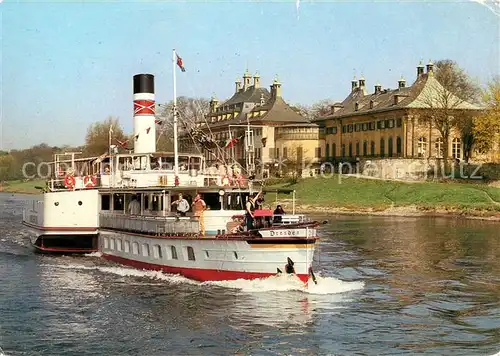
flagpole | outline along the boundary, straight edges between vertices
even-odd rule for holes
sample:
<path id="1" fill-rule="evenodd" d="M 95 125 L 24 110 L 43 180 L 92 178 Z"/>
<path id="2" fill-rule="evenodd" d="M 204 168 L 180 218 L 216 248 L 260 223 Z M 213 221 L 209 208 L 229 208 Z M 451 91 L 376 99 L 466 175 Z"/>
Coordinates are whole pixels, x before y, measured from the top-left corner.
<path id="1" fill-rule="evenodd" d="M 177 65 L 175 48 L 173 51 L 173 62 L 172 60 L 173 68 L 173 114 L 174 146 L 174 173 L 177 178 L 178 175 L 178 152 L 177 121 L 176 96 L 177 98 L 176 89 L 176 65 Z"/>

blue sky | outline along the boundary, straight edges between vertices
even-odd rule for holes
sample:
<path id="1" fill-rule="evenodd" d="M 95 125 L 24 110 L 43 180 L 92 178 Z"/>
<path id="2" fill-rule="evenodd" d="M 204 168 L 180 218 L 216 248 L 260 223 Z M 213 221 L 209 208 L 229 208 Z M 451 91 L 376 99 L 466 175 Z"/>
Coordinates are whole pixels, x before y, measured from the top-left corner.
<path id="1" fill-rule="evenodd" d="M 499 75 L 499 18 L 485 7 L 473 2 L 462 1 L 420 2 L 351 2 L 301 1 L 298 13 L 295 1 L 275 1 L 153 2 L 147 1 L 99 2 L 40 1 L 39 2 L 6 1 L 0 4 L 1 26 L 2 117 L 0 149 L 23 148 L 42 142 L 54 145 L 83 143 L 88 126 L 111 115 L 119 117 L 126 132 L 132 132 L 132 76 L 139 73 L 155 74 L 157 102 L 166 102 L 172 98 L 171 50 L 175 47 L 183 59 L 187 72 L 178 74 L 178 95 L 210 97 L 214 92 L 221 101 L 233 93 L 235 79 L 242 75 L 247 66 L 252 73 L 259 71 L 263 85 L 269 86 L 277 73 L 282 85 L 283 97 L 290 103 L 310 104 L 325 98 L 341 100 L 349 93 L 352 76 L 363 74 L 370 88 L 379 80 L 383 87 L 394 88 L 402 74 L 410 84 L 415 78 L 416 66 L 420 60 L 452 58 L 473 77 L 483 84 L 494 75 Z"/>

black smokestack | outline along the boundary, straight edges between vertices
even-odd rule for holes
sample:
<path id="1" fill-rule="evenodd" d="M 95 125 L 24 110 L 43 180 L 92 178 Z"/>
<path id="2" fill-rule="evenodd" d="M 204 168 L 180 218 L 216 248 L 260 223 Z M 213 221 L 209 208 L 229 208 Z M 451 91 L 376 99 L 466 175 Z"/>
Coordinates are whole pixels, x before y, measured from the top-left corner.
<path id="1" fill-rule="evenodd" d="M 154 93 L 154 76 L 151 74 L 138 74 L 133 77 L 134 94 L 141 93 Z"/>

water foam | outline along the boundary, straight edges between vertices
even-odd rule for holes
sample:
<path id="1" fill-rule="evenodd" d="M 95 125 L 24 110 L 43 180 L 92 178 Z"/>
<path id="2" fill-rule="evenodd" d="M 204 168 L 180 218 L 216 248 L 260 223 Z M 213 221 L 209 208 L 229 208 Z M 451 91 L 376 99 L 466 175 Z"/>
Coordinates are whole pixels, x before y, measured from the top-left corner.
<path id="1" fill-rule="evenodd" d="M 98 257 L 98 258 L 102 257 L 102 253 L 100 252 L 91 252 L 93 253 L 84 254 L 85 257 Z"/>
<path id="2" fill-rule="evenodd" d="M 281 274 L 265 278 L 250 280 L 241 279 L 237 280 L 205 282 L 202 284 L 209 285 L 214 285 L 227 288 L 236 289 L 246 292 L 252 293 L 280 291 L 297 291 L 312 294 L 318 294 L 322 295 L 344 293 L 352 291 L 359 290 L 364 288 L 364 282 L 347 282 L 331 277 L 324 277 L 316 274 L 317 285 L 310 279 L 306 285 L 297 277 L 293 275 Z"/>
<path id="3" fill-rule="evenodd" d="M 344 293 L 364 289 L 364 282 L 348 282 L 337 279 L 333 277 L 323 277 L 318 273 L 316 273 L 317 285 L 310 279 L 306 285 L 297 277 L 293 275 L 283 274 L 252 280 L 240 279 L 236 280 L 216 281 L 200 282 L 192 280 L 176 274 L 169 274 L 159 271 L 142 270 L 124 267 L 89 266 L 74 264 L 66 265 L 53 265 L 52 267 L 67 269 L 92 270 L 96 270 L 105 273 L 114 274 L 123 277 L 141 277 L 164 281 L 175 284 L 180 284 L 184 283 L 188 284 L 204 286 L 214 286 L 238 290 L 249 293 L 275 292 L 296 291 L 305 293 L 322 295 Z"/>

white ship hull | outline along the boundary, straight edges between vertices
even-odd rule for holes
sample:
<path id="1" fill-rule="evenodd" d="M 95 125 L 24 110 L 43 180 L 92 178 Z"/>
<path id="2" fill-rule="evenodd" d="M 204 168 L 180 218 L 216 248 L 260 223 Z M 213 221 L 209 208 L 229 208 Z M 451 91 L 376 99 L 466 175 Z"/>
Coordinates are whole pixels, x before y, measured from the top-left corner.
<path id="1" fill-rule="evenodd" d="M 280 271 L 285 272 L 288 259 L 292 260 L 295 275 L 305 283 L 308 281 L 313 259 L 316 237 L 302 238 L 277 238 L 273 239 L 255 238 L 249 239 L 233 238 L 208 238 L 154 237 L 131 233 L 101 230 L 99 241 L 99 250 L 104 258 L 140 269 L 159 270 L 169 273 L 179 274 L 191 279 L 202 281 L 209 281 L 262 278 L 274 275 Z"/>

